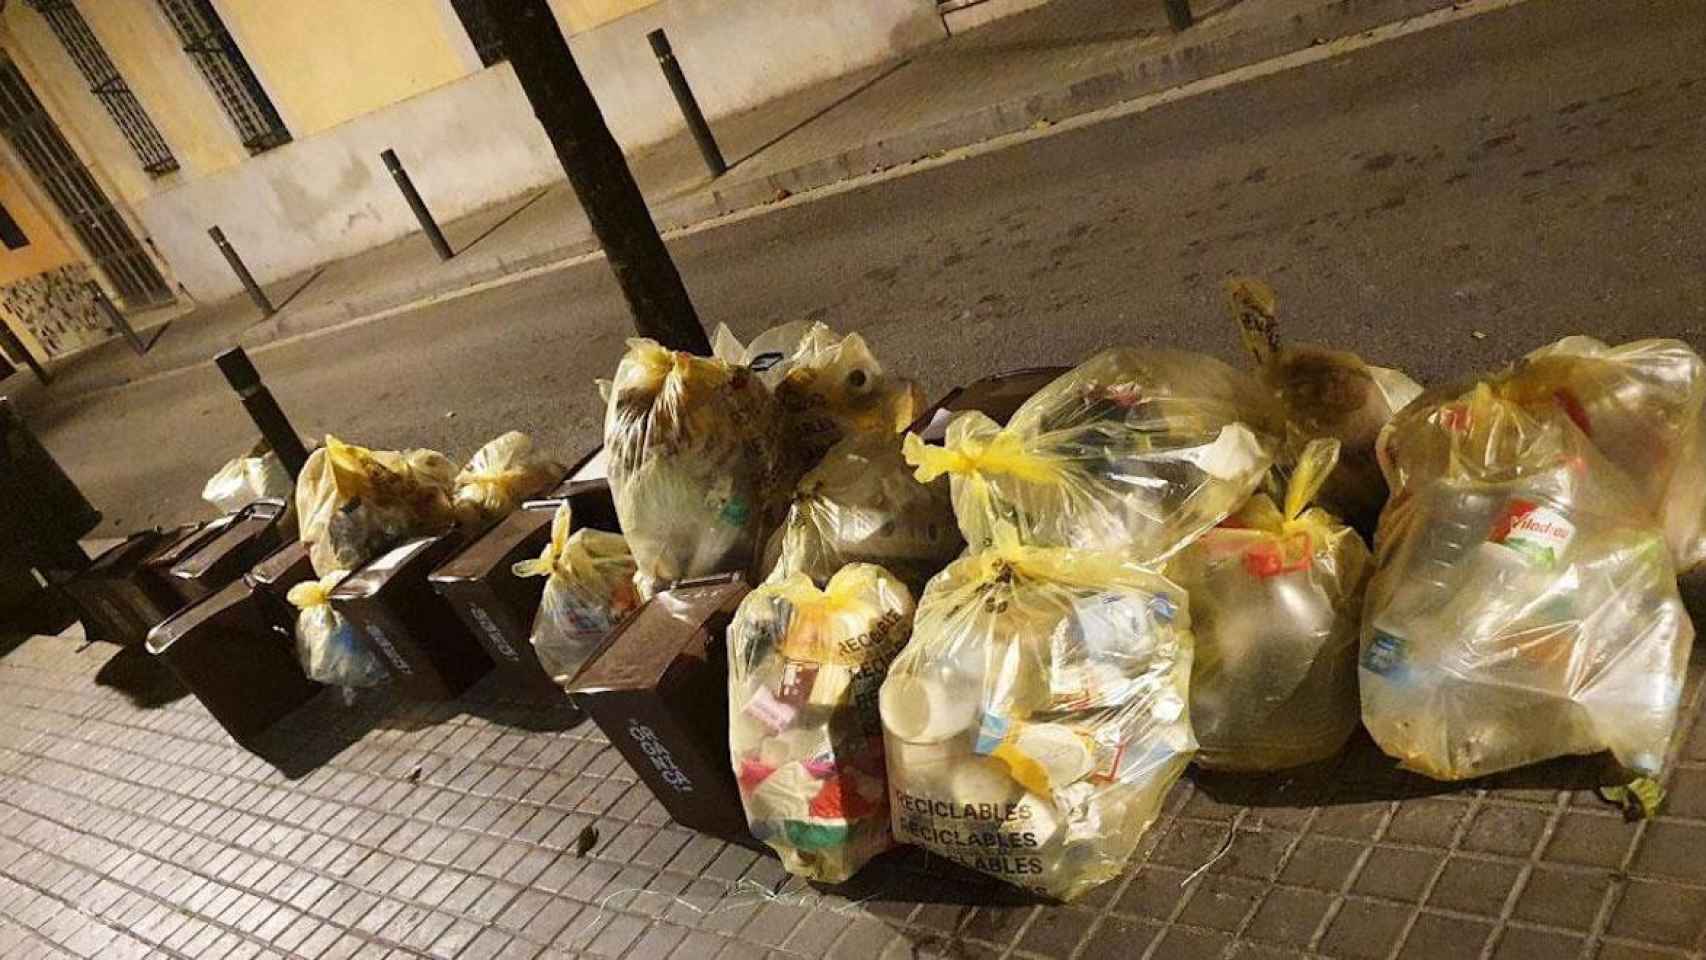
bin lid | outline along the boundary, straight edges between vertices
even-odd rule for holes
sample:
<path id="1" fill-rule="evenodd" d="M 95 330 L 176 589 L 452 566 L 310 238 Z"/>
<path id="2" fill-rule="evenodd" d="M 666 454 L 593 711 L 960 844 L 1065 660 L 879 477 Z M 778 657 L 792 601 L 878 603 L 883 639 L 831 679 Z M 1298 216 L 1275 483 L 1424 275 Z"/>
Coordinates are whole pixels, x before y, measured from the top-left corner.
<path id="1" fill-rule="evenodd" d="M 157 656 L 167 653 L 175 642 L 228 613 L 233 608 L 252 600 L 252 588 L 241 580 L 237 581 L 177 612 L 152 628 L 147 634 L 146 645 L 149 652 Z"/>
<path id="2" fill-rule="evenodd" d="M 750 589 L 739 573 L 730 573 L 687 581 L 660 592 L 615 627 L 600 649 L 596 651 L 567 688 L 568 693 L 579 695 L 616 691 L 657 689 L 680 658 L 705 659 L 707 649 L 719 638 L 705 637 L 705 627 L 721 615 L 730 617 Z"/>

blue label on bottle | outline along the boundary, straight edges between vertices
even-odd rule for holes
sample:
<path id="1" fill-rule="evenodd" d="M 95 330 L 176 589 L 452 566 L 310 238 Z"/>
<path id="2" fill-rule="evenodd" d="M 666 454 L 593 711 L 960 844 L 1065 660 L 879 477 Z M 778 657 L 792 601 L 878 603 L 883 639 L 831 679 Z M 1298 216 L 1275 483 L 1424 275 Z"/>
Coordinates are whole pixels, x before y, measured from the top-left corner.
<path id="1" fill-rule="evenodd" d="M 1408 672 L 1406 651 L 1407 643 L 1405 639 L 1377 629 L 1371 642 L 1361 657 L 1360 663 L 1362 667 L 1376 674 L 1395 680 L 1402 680 Z"/>

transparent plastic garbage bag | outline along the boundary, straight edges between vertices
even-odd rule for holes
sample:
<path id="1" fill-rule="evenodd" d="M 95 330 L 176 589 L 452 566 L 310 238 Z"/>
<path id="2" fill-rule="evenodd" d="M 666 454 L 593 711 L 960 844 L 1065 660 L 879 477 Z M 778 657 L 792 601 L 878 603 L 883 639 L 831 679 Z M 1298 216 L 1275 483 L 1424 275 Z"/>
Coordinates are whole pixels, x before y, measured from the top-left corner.
<path id="1" fill-rule="evenodd" d="M 453 526 L 456 518 L 449 499 L 458 468 L 444 455 L 431 450 L 376 451 L 350 445 L 328 435 L 324 445 L 310 455 L 297 484 L 295 502 L 302 540 L 309 544 L 310 559 L 317 575 L 324 576 L 336 570 L 355 570 L 408 537 L 440 532 Z"/>
<path id="2" fill-rule="evenodd" d="M 1020 546 L 1011 527 L 1001 526 L 990 549 L 959 559 L 931 581 L 919 601 L 912 640 L 893 663 L 880 694 L 895 837 L 1024 888 L 1067 901 L 1120 874 L 1195 749 L 1188 704 L 1193 644 L 1187 594 L 1165 578 L 1116 555 L 1070 549 Z"/>
<path id="3" fill-rule="evenodd" d="M 482 446 L 456 476 L 452 505 L 463 529 L 472 532 L 488 527 L 517 509 L 525 500 L 542 494 L 562 479 L 567 470 L 565 466 L 538 453 L 530 437 L 518 431 L 509 431 Z"/>
<path id="4" fill-rule="evenodd" d="M 1612 347 L 1590 337 L 1572 336 L 1532 352 L 1505 374 L 1505 392 L 1528 404 L 1559 405 L 1613 466 L 1623 469 L 1635 482 L 1644 506 L 1657 517 L 1679 568 L 1688 571 L 1706 560 L 1706 367 L 1698 353 L 1679 340 L 1649 339 Z"/>
<path id="5" fill-rule="evenodd" d="M 773 398 L 748 369 L 717 360 L 671 351 L 649 340 L 634 339 L 619 365 L 610 389 L 604 429 L 609 478 L 618 517 L 636 563 L 641 594 L 646 597 L 676 580 L 730 571 L 755 572 L 768 533 L 780 519 L 795 481 L 803 470 L 783 451 Z"/>
<path id="6" fill-rule="evenodd" d="M 1254 379 L 1208 356 L 1166 350 L 1111 349 L 1098 354 L 1051 383 L 1020 406 L 1004 428 L 977 411 L 964 412 L 950 421 L 944 447 L 936 448 L 909 434 L 903 451 L 923 483 L 949 474 L 955 513 L 964 536 L 973 551 L 990 542 L 995 523 L 1011 524 L 1023 543 L 1120 552 L 1140 562 L 1159 562 L 1226 517 L 1251 496 L 1279 449 L 1285 427 Z"/>
<path id="7" fill-rule="evenodd" d="M 855 563 L 840 569 L 820 591 L 803 573 L 759 586 L 742 601 L 729 631 L 731 761 L 739 783 L 745 813 L 754 836 L 774 848 L 788 872 L 825 883 L 844 883 L 874 856 L 892 846 L 878 693 L 891 661 L 910 635 L 914 601 L 906 587 L 879 566 Z"/>
<path id="8" fill-rule="evenodd" d="M 1257 376 L 1263 387 L 1279 398 L 1288 423 L 1286 460 L 1297 458 L 1310 440 L 1327 437 L 1340 441 L 1339 465 L 1326 479 L 1316 499 L 1325 507 L 1364 533 L 1372 533 L 1389 492 L 1374 452 L 1380 431 L 1395 414 L 1422 393 L 1422 387 L 1401 371 L 1367 364 L 1355 354 L 1311 345 L 1282 342 L 1278 333 L 1276 296 L 1264 283 L 1246 277 L 1228 283 L 1228 301 L 1246 347 L 1257 363 Z"/>
<path id="9" fill-rule="evenodd" d="M 959 554 L 964 545 L 955 523 L 945 482 L 919 483 L 901 455 L 901 438 L 895 434 L 859 433 L 840 441 L 799 483 L 784 523 L 770 539 L 765 566 L 769 580 L 777 580 L 802 572 L 820 586 L 844 566 L 854 562 L 873 563 L 883 567 L 915 592 Z"/>
<path id="10" fill-rule="evenodd" d="M 820 322 L 795 321 L 766 330 L 744 346 L 724 324 L 717 327 L 712 354 L 721 361 L 750 367 L 776 397 L 791 445 L 805 466 L 814 465 L 839 439 L 858 432 L 897 433 L 913 422 L 925 405 L 923 394 L 913 382 L 886 373 L 860 334 L 841 336 Z"/>
<path id="11" fill-rule="evenodd" d="M 633 580 L 635 568 L 631 553 L 620 535 L 590 528 L 573 530 L 571 506 L 565 502 L 557 510 L 552 521 L 551 538 L 539 557 L 516 563 L 511 570 L 519 577 L 548 576 L 530 638 L 543 668 L 556 682 L 567 687 L 610 632 L 623 619 L 641 604 Z"/>
<path id="12" fill-rule="evenodd" d="M 1335 466 L 1338 441 L 1320 439 L 1306 446 L 1285 487 L 1283 511 L 1267 493 L 1256 493 L 1244 507 L 1173 557 L 1167 572 L 1189 595 L 1196 648 L 1191 678 L 1191 719 L 1200 746 L 1195 762 L 1206 767 L 1235 770 L 1277 770 L 1326 759 L 1339 753 L 1360 720 L 1357 680 L 1358 632 L 1369 554 L 1358 534 L 1324 509 L 1310 505 Z"/>
<path id="13" fill-rule="evenodd" d="M 385 667 L 349 621 L 330 604 L 329 594 L 349 573 L 341 570 L 331 572 L 318 580 L 297 584 L 290 589 L 287 599 L 298 611 L 295 633 L 297 655 L 307 677 L 320 683 L 347 688 L 359 688 L 375 686 L 385 681 L 387 674 Z"/>
<path id="14" fill-rule="evenodd" d="M 1443 781 L 1472 778 L 1560 756 L 1609 750 L 1623 766 L 1643 776 L 1656 776 L 1674 730 L 1694 628 L 1678 596 L 1673 560 L 1631 480 L 1609 464 L 1560 407 L 1523 405 L 1486 383 L 1430 391 L 1396 418 L 1382 437 L 1380 453 L 1395 494 L 1382 517 L 1362 628 L 1359 676 L 1363 721 L 1381 748 L 1411 769 Z"/>
<path id="15" fill-rule="evenodd" d="M 263 442 L 255 447 L 247 455 L 230 460 L 206 482 L 201 498 L 223 514 L 235 513 L 259 499 L 280 499 L 290 503 L 295 485 L 277 455 Z"/>

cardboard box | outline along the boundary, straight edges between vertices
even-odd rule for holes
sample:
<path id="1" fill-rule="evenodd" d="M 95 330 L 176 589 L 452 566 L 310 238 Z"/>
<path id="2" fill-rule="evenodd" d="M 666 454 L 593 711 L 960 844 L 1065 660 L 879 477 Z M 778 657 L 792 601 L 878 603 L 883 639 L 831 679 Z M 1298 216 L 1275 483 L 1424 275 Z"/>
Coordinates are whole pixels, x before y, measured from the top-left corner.
<path id="1" fill-rule="evenodd" d="M 530 641 L 532 624 L 543 594 L 546 577 L 518 577 L 511 571 L 515 563 L 538 556 L 549 541 L 554 509 L 543 507 L 515 511 L 433 572 L 428 580 L 485 649 L 497 668 L 526 691 L 561 696 L 561 691 L 541 665 Z"/>
<path id="2" fill-rule="evenodd" d="M 736 573 L 687 581 L 657 595 L 621 624 L 577 676 L 569 692 L 679 824 L 714 836 L 761 849 L 748 831 L 738 788 L 731 767 L 728 742 L 728 669 L 725 631 L 748 587 Z"/>
<path id="3" fill-rule="evenodd" d="M 150 562 L 198 532 L 200 525 L 189 525 L 168 531 L 148 530 L 138 532 L 101 554 L 88 567 L 62 585 L 77 609 L 89 639 L 127 646 L 144 644 L 149 630 L 184 606 L 179 595 L 167 586 Z"/>
<path id="4" fill-rule="evenodd" d="M 147 649 L 165 663 L 235 740 L 241 742 L 259 733 L 314 696 L 322 687 L 305 677 L 296 658 L 292 635 L 281 629 L 265 609 L 263 600 L 248 583 L 238 580 L 163 621 L 148 634 Z"/>
<path id="5" fill-rule="evenodd" d="M 955 413 L 971 410 L 981 411 L 1003 426 L 1024 402 L 1045 386 L 1070 369 L 1066 367 L 1032 367 L 993 375 L 954 389 L 930 407 L 913 423 L 910 430 L 919 434 L 927 442 L 942 443 L 948 422 Z"/>
<path id="6" fill-rule="evenodd" d="M 190 602 L 209 596 L 236 581 L 259 561 L 281 546 L 283 538 L 278 525 L 286 509 L 283 501 L 257 501 L 232 515 L 222 529 L 209 539 L 202 540 L 194 550 L 170 567 L 168 575 L 176 591 Z"/>
<path id="7" fill-rule="evenodd" d="M 458 550 L 464 542 L 453 534 L 411 539 L 377 558 L 344 580 L 331 592 L 331 602 L 373 646 L 404 697 L 422 700 L 452 700 L 493 668 L 485 650 L 428 581 L 428 575 Z"/>
<path id="8" fill-rule="evenodd" d="M 312 566 L 307 545 L 300 541 L 293 541 L 269 554 L 244 575 L 244 580 L 250 584 L 268 615 L 293 634 L 297 611 L 286 599 L 290 589 L 297 584 L 317 579 Z"/>

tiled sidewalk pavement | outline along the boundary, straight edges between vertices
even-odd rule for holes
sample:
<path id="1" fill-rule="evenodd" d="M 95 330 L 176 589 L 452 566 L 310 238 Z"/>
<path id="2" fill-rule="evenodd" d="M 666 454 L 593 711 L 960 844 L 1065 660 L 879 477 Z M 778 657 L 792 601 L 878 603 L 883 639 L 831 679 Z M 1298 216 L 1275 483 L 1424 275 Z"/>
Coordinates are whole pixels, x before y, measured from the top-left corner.
<path id="1" fill-rule="evenodd" d="M 543 956 L 682 957 L 1273 957 L 1603 958 L 1700 957 L 1706 947 L 1706 726 L 1698 654 L 1664 816 L 1629 826 L 1580 785 L 1592 762 L 1554 763 L 1493 791 L 1435 785 L 1397 775 L 1364 741 L 1334 770 L 1267 781 L 1186 779 L 1128 875 L 1069 907 L 1036 905 L 910 852 L 870 868 L 845 896 L 816 894 L 760 856 L 674 828 L 591 725 L 573 726 L 568 708 L 504 703 L 488 685 L 449 707 L 405 706 L 379 694 L 347 708 L 329 693 L 285 723 L 268 748 L 298 779 L 232 744 L 192 698 L 146 709 L 110 684 L 148 669 L 147 658 L 62 637 L 27 639 L 0 660 L 0 957 L 450 957 L 478 960 Z M 598 836 L 583 857 L 575 849 L 587 826 Z M 1197 879 L 1188 879 L 1227 842 L 1231 848 Z"/>

